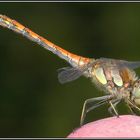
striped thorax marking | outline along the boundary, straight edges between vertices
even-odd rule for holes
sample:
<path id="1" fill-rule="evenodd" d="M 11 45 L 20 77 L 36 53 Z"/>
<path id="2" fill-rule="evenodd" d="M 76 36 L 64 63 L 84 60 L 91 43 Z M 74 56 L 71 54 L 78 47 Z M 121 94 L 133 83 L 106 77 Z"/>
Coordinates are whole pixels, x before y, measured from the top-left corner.
<path id="1" fill-rule="evenodd" d="M 121 77 L 118 69 L 113 69 L 112 71 L 111 69 L 111 73 L 113 80 L 113 81 L 116 85 L 121 87 L 122 85 L 123 87 L 123 82 L 122 77 Z"/>
<path id="2" fill-rule="evenodd" d="M 112 81 L 113 83 L 119 87 L 123 86 L 123 80 L 120 74 L 118 69 L 114 69 L 108 70 L 108 67 L 107 69 L 102 67 L 101 67 L 97 64 L 93 69 L 93 74 L 99 82 L 100 83 L 104 85 L 108 83 L 109 85 L 108 81 Z"/>
<path id="3" fill-rule="evenodd" d="M 105 77 L 104 71 L 102 67 L 99 67 L 95 68 L 93 72 L 97 80 L 104 85 L 107 84 L 106 75 Z"/>

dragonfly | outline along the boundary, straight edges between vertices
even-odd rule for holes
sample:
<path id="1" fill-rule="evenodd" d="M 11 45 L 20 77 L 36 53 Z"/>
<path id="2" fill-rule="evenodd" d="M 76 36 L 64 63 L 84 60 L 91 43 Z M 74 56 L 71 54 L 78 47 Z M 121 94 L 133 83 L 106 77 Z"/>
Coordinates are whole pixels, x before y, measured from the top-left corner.
<path id="1" fill-rule="evenodd" d="M 4 15 L 0 15 L 0 24 L 1 26 L 9 29 L 17 33 L 22 35 L 28 39 L 36 43 L 68 62 L 70 66 L 58 69 L 58 78 L 59 82 L 63 84 L 77 79 L 82 76 L 84 76 L 90 79 L 97 87 L 100 90 L 104 93 L 104 95 L 99 97 L 96 97 L 85 100 L 82 111 L 80 121 L 80 126 L 84 125 L 84 123 L 87 113 L 102 105 L 106 104 L 110 104 L 108 110 L 110 114 L 119 117 L 119 115 L 117 109 L 117 105 L 122 101 L 124 101 L 130 110 L 131 114 L 135 114 L 135 109 L 139 111 L 140 111 L 140 80 L 136 74 L 135 69 L 139 67 L 140 67 L 140 61 L 130 61 L 108 58 L 103 58 L 103 57 L 95 59 L 96 58 L 90 58 L 77 55 L 70 52 L 54 44 L 48 40 L 44 38 L 18 22 Z"/>

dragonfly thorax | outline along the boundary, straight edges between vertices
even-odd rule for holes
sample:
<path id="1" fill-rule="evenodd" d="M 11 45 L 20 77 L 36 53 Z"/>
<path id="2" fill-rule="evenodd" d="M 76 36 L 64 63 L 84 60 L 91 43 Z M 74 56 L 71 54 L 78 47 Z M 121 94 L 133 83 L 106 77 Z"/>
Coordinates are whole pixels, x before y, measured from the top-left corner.
<path id="1" fill-rule="evenodd" d="M 130 90 L 131 92 L 132 85 L 133 85 L 136 80 L 137 82 L 138 77 L 136 75 L 135 71 L 132 71 L 134 70 L 128 68 L 120 69 L 113 67 L 114 68 L 101 66 L 100 65 L 96 65 L 91 69 L 90 76 L 92 80 L 97 86 L 100 89 L 105 91 L 106 93 L 111 94 L 125 94 L 129 93 Z M 140 95 L 140 92 L 139 93 Z"/>

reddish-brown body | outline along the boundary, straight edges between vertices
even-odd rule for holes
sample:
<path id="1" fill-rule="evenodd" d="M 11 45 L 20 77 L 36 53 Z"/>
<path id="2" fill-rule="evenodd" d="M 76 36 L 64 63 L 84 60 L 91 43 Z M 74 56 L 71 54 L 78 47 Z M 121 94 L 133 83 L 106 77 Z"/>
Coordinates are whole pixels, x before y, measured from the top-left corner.
<path id="1" fill-rule="evenodd" d="M 56 45 L 44 38 L 35 33 L 18 22 L 14 20 L 13 20 L 8 17 L 4 15 L 0 15 L 0 24 L 1 26 L 6 27 L 14 31 L 23 35 L 33 41 L 36 42 L 45 48 L 51 51 L 60 57 L 64 59 L 70 63 L 71 65 L 76 66 L 78 65 L 79 66 L 86 64 L 90 62 L 90 58 L 86 58 L 81 56 L 76 55 L 67 51 Z"/>

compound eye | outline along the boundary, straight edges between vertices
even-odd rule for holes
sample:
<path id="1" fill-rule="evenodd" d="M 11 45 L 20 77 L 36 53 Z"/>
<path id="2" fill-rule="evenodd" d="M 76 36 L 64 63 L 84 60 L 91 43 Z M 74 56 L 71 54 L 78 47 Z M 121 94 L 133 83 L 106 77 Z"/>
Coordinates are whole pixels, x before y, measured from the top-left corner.
<path id="1" fill-rule="evenodd" d="M 133 88 L 133 92 L 132 90 L 133 97 L 138 99 L 139 98 L 140 100 L 140 84 L 138 80 L 137 83 L 136 82 Z"/>
<path id="2" fill-rule="evenodd" d="M 134 99 L 134 101 L 136 105 L 140 105 L 140 99 Z"/>

